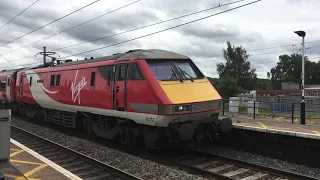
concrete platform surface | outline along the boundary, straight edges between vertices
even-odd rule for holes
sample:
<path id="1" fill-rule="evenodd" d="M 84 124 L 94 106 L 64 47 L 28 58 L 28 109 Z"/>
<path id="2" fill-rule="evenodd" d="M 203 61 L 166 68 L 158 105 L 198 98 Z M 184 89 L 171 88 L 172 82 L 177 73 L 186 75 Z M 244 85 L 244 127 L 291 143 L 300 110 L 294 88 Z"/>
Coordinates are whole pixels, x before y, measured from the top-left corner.
<path id="1" fill-rule="evenodd" d="M 280 122 L 271 120 L 253 119 L 239 117 L 235 117 L 233 118 L 232 119 L 234 128 L 241 129 L 251 130 L 256 131 L 270 133 L 277 134 L 281 134 L 305 138 L 316 139 L 320 140 L 320 126 L 318 125 L 307 125 L 295 124 L 287 122 Z"/>
<path id="2" fill-rule="evenodd" d="M 10 150 L 10 167 L 2 169 L 0 171 L 5 174 L 5 180 L 11 180 L 15 179 L 20 180 L 38 180 L 42 179 L 49 180 L 55 180 L 80 179 L 71 173 L 67 171 L 63 168 L 55 164 L 49 160 L 35 152 L 31 150 L 17 142 L 11 139 Z"/>

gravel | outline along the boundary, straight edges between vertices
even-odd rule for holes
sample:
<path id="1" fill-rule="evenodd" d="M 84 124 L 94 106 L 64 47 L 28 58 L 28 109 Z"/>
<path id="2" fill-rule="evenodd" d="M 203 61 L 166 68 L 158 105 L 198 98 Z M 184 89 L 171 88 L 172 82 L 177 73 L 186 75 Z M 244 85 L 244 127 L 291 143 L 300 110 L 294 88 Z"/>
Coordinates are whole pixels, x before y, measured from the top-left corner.
<path id="1" fill-rule="evenodd" d="M 159 179 L 163 180 L 168 179 L 188 179 L 196 180 L 207 179 L 201 176 L 192 174 L 182 170 L 160 164 L 126 153 L 98 144 L 82 139 L 71 136 L 40 126 L 24 121 L 12 118 L 12 125 L 16 126 L 53 141 L 87 155 L 93 158 L 114 166 L 127 172 L 135 175 L 144 179 Z M 284 161 L 240 151 L 220 146 L 213 146 L 209 148 L 206 146 L 206 150 L 213 154 L 229 157 L 239 160 L 271 167 L 314 177 L 320 180 L 320 168 L 312 168 L 302 165 L 295 164 Z"/>
<path id="2" fill-rule="evenodd" d="M 160 164 L 129 154 L 98 144 L 82 139 L 70 136 L 44 127 L 14 118 L 12 118 L 12 124 L 23 129 L 60 144 L 64 146 L 82 153 L 100 161 L 101 161 L 113 166 L 144 179 L 162 179 L 160 180 L 173 179 L 198 180 L 207 179 L 202 176 L 191 174 L 186 171 L 181 170 L 171 167 Z"/>
<path id="3" fill-rule="evenodd" d="M 320 179 L 320 168 L 313 168 L 288 162 L 282 160 L 274 159 L 267 157 L 250 153 L 240 151 L 220 146 L 213 146 L 209 148 L 204 148 L 210 153 L 220 156 L 230 157 L 234 159 L 243 161 L 255 164 L 263 165 L 265 166 L 287 171 L 296 173 L 313 177 L 317 179 Z"/>

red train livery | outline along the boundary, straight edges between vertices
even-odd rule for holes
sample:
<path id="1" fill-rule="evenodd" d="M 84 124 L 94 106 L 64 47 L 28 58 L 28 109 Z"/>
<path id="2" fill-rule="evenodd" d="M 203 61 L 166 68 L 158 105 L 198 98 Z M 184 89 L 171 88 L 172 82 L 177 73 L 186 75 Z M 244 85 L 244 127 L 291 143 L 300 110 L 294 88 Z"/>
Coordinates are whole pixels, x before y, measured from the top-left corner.
<path id="1" fill-rule="evenodd" d="M 219 113 L 221 109 L 221 96 L 192 61 L 189 57 L 174 52 L 154 49 L 144 50 L 139 49 L 104 57 L 84 60 L 67 62 L 56 65 L 49 65 L 25 69 L 20 69 L 0 72 L 0 98 L 16 112 L 34 119 L 47 121 L 69 127 L 83 129 L 87 133 L 110 139 L 115 139 L 127 144 L 142 144 L 148 148 L 156 148 L 183 142 L 199 143 L 212 140 L 219 132 L 229 132 L 232 126 L 230 118 L 219 119 Z"/>

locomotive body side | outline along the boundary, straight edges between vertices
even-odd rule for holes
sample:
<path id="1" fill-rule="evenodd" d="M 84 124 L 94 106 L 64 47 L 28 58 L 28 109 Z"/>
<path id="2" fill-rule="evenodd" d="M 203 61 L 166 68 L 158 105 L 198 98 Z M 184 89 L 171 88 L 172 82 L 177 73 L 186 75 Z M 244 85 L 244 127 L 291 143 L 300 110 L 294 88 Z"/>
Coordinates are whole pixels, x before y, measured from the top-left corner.
<path id="1" fill-rule="evenodd" d="M 35 104 L 47 109 L 51 109 L 73 113 L 81 112 L 107 116 L 112 116 L 124 118 L 130 118 L 139 124 L 151 125 L 146 121 L 142 114 L 149 113 L 156 116 L 158 112 L 145 112 L 145 110 L 137 107 L 141 104 L 150 104 L 157 105 L 158 101 L 162 99 L 156 96 L 146 79 L 144 79 L 141 71 L 138 65 L 139 61 L 135 60 L 117 64 L 112 61 L 108 61 L 97 64 L 93 63 L 89 65 L 79 67 L 77 66 L 69 66 L 66 68 L 54 68 L 29 70 L 25 72 L 26 76 L 24 80 L 23 89 L 24 98 L 22 101 L 27 104 Z M 128 74 L 134 74 L 126 80 L 118 74 L 116 75 L 119 80 L 114 81 L 112 73 L 114 65 L 116 69 L 124 66 L 128 67 Z M 134 77 L 135 73 L 130 70 L 138 70 L 138 77 Z M 116 90 L 118 86 L 118 92 L 114 93 Z"/>
<path id="2" fill-rule="evenodd" d="M 142 142 L 148 148 L 154 148 L 171 143 L 173 144 L 181 140 L 186 141 L 198 141 L 211 140 L 220 131 L 226 132 L 230 130 L 230 119 L 224 120 L 219 120 L 218 116 L 221 109 L 221 97 L 214 87 L 195 65 L 190 58 L 169 51 L 157 50 L 138 50 L 111 56 L 62 64 L 52 67 L 28 69 L 18 72 L 16 86 L 14 93 L 19 107 L 19 112 L 31 118 L 47 121 L 69 127 L 82 129 L 89 134 L 93 133 L 98 136 L 110 139 L 117 139 L 126 144 L 136 144 Z"/>

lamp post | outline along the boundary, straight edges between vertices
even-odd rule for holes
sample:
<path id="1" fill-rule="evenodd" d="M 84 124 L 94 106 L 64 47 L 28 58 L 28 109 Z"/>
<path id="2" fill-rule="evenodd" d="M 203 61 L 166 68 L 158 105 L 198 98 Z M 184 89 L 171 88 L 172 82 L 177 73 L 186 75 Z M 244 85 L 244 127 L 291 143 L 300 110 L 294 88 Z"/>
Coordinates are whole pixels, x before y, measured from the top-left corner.
<path id="1" fill-rule="evenodd" d="M 305 124 L 305 103 L 304 98 L 305 94 L 304 85 L 305 67 L 304 56 L 305 50 L 304 39 L 306 35 L 305 31 L 295 31 L 294 34 L 295 32 L 298 36 L 302 37 L 302 70 L 301 79 L 302 79 L 301 90 L 302 92 L 301 97 L 302 95 L 301 100 L 301 105 L 300 112 L 301 124 Z"/>

